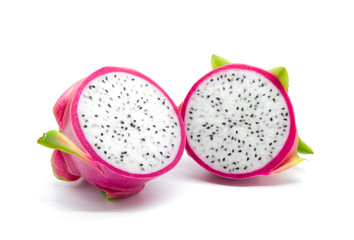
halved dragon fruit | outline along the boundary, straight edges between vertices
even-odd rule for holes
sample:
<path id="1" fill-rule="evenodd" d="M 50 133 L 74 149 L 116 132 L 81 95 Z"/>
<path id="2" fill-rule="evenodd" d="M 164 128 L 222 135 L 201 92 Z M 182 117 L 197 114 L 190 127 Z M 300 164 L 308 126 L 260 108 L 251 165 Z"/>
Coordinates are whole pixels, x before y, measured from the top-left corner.
<path id="1" fill-rule="evenodd" d="M 288 76 L 285 68 L 281 67 L 267 71 L 254 67 L 241 64 L 232 64 L 223 58 L 213 55 L 212 60 L 212 67 L 217 68 L 204 76 L 194 84 L 180 107 L 182 117 L 185 123 L 187 138 L 186 150 L 189 155 L 199 164 L 210 172 L 223 177 L 235 179 L 242 179 L 262 175 L 267 175 L 281 172 L 304 160 L 298 156 L 297 152 L 306 153 L 314 153 L 307 145 L 298 139 L 293 108 L 287 94 Z"/>
<path id="2" fill-rule="evenodd" d="M 147 77 L 132 69 L 113 67 L 104 67 L 78 82 L 68 89 L 59 99 L 54 107 L 54 114 L 61 132 L 53 130 L 48 132 L 38 140 L 39 144 L 55 149 L 52 156 L 52 167 L 57 178 L 69 181 L 74 181 L 82 177 L 90 183 L 103 191 L 108 198 L 127 197 L 142 190 L 146 182 L 165 173 L 174 167 L 182 156 L 185 144 L 185 134 L 184 125 L 176 106 L 167 94 L 157 84 Z"/>

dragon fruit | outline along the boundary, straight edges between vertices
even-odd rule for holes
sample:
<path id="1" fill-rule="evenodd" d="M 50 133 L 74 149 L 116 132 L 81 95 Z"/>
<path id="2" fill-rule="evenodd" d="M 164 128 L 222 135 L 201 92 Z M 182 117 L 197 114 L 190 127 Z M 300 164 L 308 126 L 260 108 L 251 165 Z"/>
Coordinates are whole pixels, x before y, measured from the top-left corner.
<path id="1" fill-rule="evenodd" d="M 67 90 L 59 99 L 54 107 L 54 114 L 61 131 L 52 130 L 40 137 L 38 143 L 47 147 L 55 149 L 51 158 L 54 175 L 59 179 L 73 182 L 81 177 L 101 190 L 107 198 L 116 198 L 130 196 L 142 190 L 146 182 L 163 174 L 170 170 L 177 164 L 183 153 L 185 145 L 185 134 L 184 125 L 176 106 L 167 94 L 157 84 L 147 77 L 132 69 L 113 67 L 104 67 L 79 81 Z"/>
<path id="2" fill-rule="evenodd" d="M 186 149 L 188 154 L 199 164 L 207 170 L 222 177 L 234 179 L 243 179 L 261 175 L 268 175 L 278 173 L 290 168 L 303 160 L 297 153 L 313 153 L 312 149 L 299 139 L 295 123 L 294 111 L 287 93 L 288 85 L 288 75 L 285 68 L 280 67 L 267 71 L 251 66 L 240 64 L 232 64 L 223 58 L 213 55 L 212 60 L 212 66 L 214 70 L 208 73 L 195 83 L 179 108 L 185 124 L 187 138 Z"/>

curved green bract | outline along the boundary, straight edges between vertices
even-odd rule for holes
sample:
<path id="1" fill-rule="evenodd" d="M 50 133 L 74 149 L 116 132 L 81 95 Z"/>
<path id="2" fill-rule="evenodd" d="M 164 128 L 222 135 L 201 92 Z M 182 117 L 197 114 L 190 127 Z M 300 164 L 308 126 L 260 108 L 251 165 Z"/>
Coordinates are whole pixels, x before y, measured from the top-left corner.
<path id="1" fill-rule="evenodd" d="M 284 162 L 282 163 L 274 169 L 272 170 L 270 174 L 274 174 L 282 172 L 293 167 L 299 163 L 305 160 L 306 159 L 301 158 L 296 152 L 296 154 L 288 159 Z"/>
<path id="2" fill-rule="evenodd" d="M 278 67 L 268 70 L 268 72 L 269 72 L 276 76 L 277 80 L 278 79 L 288 93 L 289 80 L 288 73 L 285 67 Z M 225 65 L 232 63 L 221 57 L 216 55 L 212 55 L 211 63 L 212 67 L 212 69 Z M 312 154 L 314 153 L 312 149 L 298 137 L 298 146 L 297 151 L 298 153 L 307 154 Z"/>
<path id="3" fill-rule="evenodd" d="M 278 67 L 274 68 L 267 71 L 269 72 L 276 76 L 277 78 L 281 83 L 287 92 L 288 92 L 289 80 L 287 71 L 285 67 Z"/>
<path id="4" fill-rule="evenodd" d="M 48 132 L 43 134 L 43 136 L 38 139 L 37 143 L 46 147 L 54 149 L 57 149 L 63 152 L 71 154 L 74 154 L 87 163 L 91 165 L 94 165 L 92 161 L 91 156 L 85 153 L 81 150 L 70 140 L 64 135 L 60 132 L 55 130 L 52 130 Z"/>
<path id="5" fill-rule="evenodd" d="M 297 152 L 303 154 L 314 154 L 313 150 L 304 142 L 299 138 L 301 137 L 298 137 L 298 145 Z"/>
<path id="6" fill-rule="evenodd" d="M 227 60 L 223 58 L 216 55 L 212 55 L 211 63 L 212 69 L 214 69 L 221 66 L 229 64 L 230 64 L 232 63 Z"/>

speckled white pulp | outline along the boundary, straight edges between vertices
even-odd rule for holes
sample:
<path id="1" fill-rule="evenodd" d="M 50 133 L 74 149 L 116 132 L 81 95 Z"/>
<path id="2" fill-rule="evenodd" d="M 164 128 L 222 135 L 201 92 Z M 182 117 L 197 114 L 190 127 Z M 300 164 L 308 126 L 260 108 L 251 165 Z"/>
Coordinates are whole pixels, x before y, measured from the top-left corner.
<path id="1" fill-rule="evenodd" d="M 162 92 L 157 88 L 144 79 L 131 74 L 119 72 L 113 72 L 98 77 L 92 80 L 84 89 L 80 97 L 77 111 L 81 127 L 87 140 L 100 157 L 116 168 L 132 173 L 143 174 L 151 173 L 162 169 L 174 160 L 181 142 L 180 125 L 176 114 L 171 104 Z"/>
<path id="2" fill-rule="evenodd" d="M 251 172 L 263 167 L 268 163 L 279 153 L 288 137 L 290 127 L 289 112 L 284 98 L 278 89 L 264 76 L 250 70 L 229 69 L 220 71 L 209 77 L 201 83 L 191 97 L 186 107 L 185 122 L 188 143 L 197 156 L 212 168 L 225 173 L 236 174 Z"/>

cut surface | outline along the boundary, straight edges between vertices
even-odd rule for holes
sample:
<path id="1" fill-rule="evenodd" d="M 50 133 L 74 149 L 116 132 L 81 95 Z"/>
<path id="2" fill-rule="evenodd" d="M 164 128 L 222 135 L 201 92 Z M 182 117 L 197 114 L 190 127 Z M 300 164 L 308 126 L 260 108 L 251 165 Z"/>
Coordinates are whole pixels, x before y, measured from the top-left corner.
<path id="1" fill-rule="evenodd" d="M 100 157 L 108 163 L 119 169 L 130 173 L 145 174 L 155 172 L 165 167 L 174 160 L 178 151 L 181 141 L 180 123 L 171 103 L 163 93 L 155 86 L 143 78 L 128 73 L 120 72 L 112 72 L 98 77 L 89 82 L 85 87 L 81 94 L 78 104 L 77 113 L 82 130 L 88 142 Z"/>
<path id="2" fill-rule="evenodd" d="M 269 163 L 282 149 L 288 137 L 290 126 L 289 111 L 285 100 L 279 89 L 266 77 L 252 70 L 238 69 L 219 70 L 200 83 L 192 94 L 187 104 L 184 118 L 185 122 L 188 143 L 193 152 L 206 164 L 217 171 L 230 174 L 239 174 L 251 172 L 260 169 Z"/>

